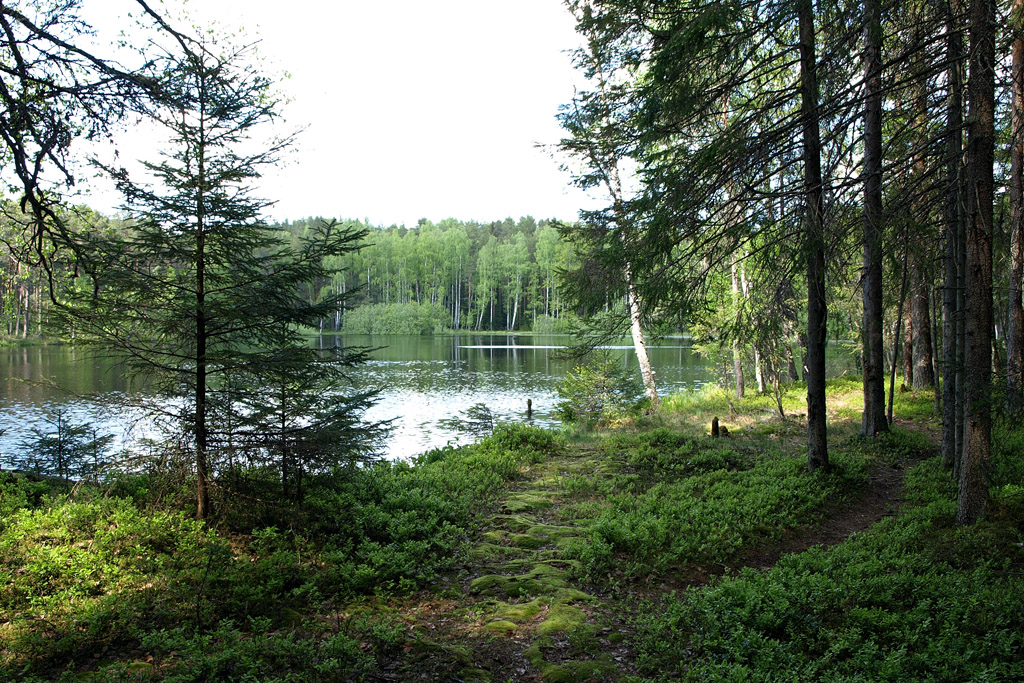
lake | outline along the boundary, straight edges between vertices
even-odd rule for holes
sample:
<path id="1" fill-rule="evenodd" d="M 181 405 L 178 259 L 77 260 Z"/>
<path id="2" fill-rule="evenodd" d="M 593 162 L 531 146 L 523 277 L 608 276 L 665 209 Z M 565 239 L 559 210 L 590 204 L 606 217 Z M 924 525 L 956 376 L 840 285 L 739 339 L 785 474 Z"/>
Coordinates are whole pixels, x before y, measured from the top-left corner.
<path id="1" fill-rule="evenodd" d="M 325 336 L 311 342 L 324 347 L 335 345 L 376 347 L 369 362 L 351 373 L 359 388 L 382 388 L 378 403 L 366 414 L 371 420 L 394 419 L 385 457 L 394 459 L 407 458 L 450 442 L 465 443 L 472 438 L 438 424 L 480 402 L 486 404 L 499 422 L 526 420 L 527 398 L 533 401 L 533 425 L 546 426 L 558 424 L 552 412 L 558 399 L 556 387 L 573 363 L 556 358 L 556 353 L 573 339 L 566 336 L 531 336 L 480 334 L 439 336 Z M 109 360 L 95 357 L 95 352 L 73 346 L 47 346 L 0 348 L 0 377 L 5 389 L 0 418 L 0 461 L 22 448 L 22 443 L 35 437 L 34 428 L 49 433 L 47 418 L 62 410 L 72 424 L 94 424 L 100 434 L 113 434 L 115 446 L 126 446 L 141 437 L 158 436 L 151 422 L 121 410 L 113 413 L 92 397 L 114 396 L 139 391 Z M 713 381 L 712 370 L 684 338 L 670 338 L 648 347 L 662 395 Z M 606 348 L 629 370 L 638 373 L 635 356 L 628 338 Z"/>

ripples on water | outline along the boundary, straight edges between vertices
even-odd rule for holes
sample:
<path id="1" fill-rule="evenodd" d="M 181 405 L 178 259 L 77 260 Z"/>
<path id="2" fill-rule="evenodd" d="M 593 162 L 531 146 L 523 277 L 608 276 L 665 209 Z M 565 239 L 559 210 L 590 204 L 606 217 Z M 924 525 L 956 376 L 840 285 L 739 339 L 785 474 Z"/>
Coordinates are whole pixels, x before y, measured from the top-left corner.
<path id="1" fill-rule="evenodd" d="M 358 388 L 381 387 L 379 402 L 365 414 L 368 420 L 394 419 L 385 458 L 407 458 L 448 443 L 465 443 L 472 438 L 441 426 L 438 421 L 456 416 L 478 402 L 486 404 L 499 422 L 526 421 L 526 401 L 533 400 L 533 424 L 547 427 L 558 423 L 552 414 L 557 398 L 556 386 L 572 364 L 554 356 L 571 338 L 548 336 L 470 335 L 420 337 L 400 336 L 378 337 L 350 336 L 323 337 L 315 343 L 323 347 L 338 345 L 376 347 L 368 363 L 353 370 L 350 375 Z M 136 438 L 157 436 L 154 424 L 119 410 L 113 413 L 93 401 L 74 397 L 90 394 L 109 396 L 136 391 L 111 363 L 66 346 L 0 349 L 0 378 L 6 379 L 6 391 L 0 417 L 0 458 L 21 448 L 23 441 L 34 439 L 33 427 L 46 431 L 46 417 L 61 409 L 72 424 L 94 424 L 100 433 L 114 434 L 116 447 L 130 445 Z M 663 395 L 685 387 L 699 386 L 712 378 L 703 360 L 680 338 L 649 348 Z M 607 347 L 629 368 L 636 370 L 635 356 L 629 344 Z M 50 380 L 67 388 L 70 394 L 41 383 Z"/>

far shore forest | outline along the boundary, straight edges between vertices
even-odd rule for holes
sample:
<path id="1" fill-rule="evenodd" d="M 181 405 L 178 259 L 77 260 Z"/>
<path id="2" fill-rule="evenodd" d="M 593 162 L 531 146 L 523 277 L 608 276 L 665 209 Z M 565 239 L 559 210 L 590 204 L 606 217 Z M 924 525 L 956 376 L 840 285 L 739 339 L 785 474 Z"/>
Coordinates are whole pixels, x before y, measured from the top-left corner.
<path id="1" fill-rule="evenodd" d="M 401 680 L 1021 680 L 1024 676 L 1024 168 L 1024 0 L 769 0 L 565 0 L 581 41 L 572 59 L 586 83 L 555 113 L 565 136 L 551 145 L 570 182 L 605 199 L 570 223 L 528 216 L 483 222 L 434 217 L 412 226 L 373 226 L 343 215 L 269 223 L 255 182 L 286 153 L 300 133 L 281 133 L 278 75 L 264 71 L 256 44 L 184 21 L 167 5 L 127 0 L 123 46 L 96 45 L 83 0 L 0 2 L 1 319 L 7 342 L 61 340 L 110 356 L 126 374 L 145 378 L 152 395 L 122 397 L 160 422 L 166 435 L 137 452 L 111 452 L 108 437 L 57 412 L 10 471 L 0 471 L 0 681 Z M 406 463 L 380 460 L 388 423 L 366 418 L 377 390 L 352 384 L 350 370 L 370 359 L 363 346 L 310 347 L 310 333 L 433 334 L 455 331 L 572 334 L 576 365 L 559 387 L 559 430 L 495 423 L 486 404 L 446 419 L 479 438 L 472 446 L 436 448 Z M 715 365 L 732 368 L 719 386 L 665 396 L 646 352 L 651 340 L 684 330 Z M 82 159 L 83 139 L 111 142 L 142 119 L 164 133 L 160 150 L 120 150 L 115 159 Z M 71 189 L 99 173 L 115 184 L 124 201 L 115 217 L 70 202 Z M 826 379 L 825 347 L 853 340 L 856 375 Z M 635 377 L 596 348 L 613 336 L 630 336 L 637 360 Z M 149 154 L 129 170 L 119 158 Z"/>

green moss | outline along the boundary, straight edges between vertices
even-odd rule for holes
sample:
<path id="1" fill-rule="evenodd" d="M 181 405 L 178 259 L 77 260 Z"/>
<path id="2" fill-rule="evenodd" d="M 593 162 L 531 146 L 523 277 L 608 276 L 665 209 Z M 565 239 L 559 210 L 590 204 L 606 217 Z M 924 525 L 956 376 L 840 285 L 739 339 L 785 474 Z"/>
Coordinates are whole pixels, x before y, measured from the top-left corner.
<path id="1" fill-rule="evenodd" d="M 513 534 L 509 537 L 511 542 L 515 547 L 530 549 L 538 549 L 545 545 L 546 541 L 545 539 L 536 537 L 529 534 Z"/>
<path id="2" fill-rule="evenodd" d="M 512 546 L 503 545 L 499 545 L 491 543 L 483 543 L 475 546 L 469 550 L 469 556 L 473 561 L 482 566 L 488 566 L 499 565 L 507 560 L 518 555 L 522 554 L 523 550 Z"/>
<path id="3" fill-rule="evenodd" d="M 602 657 L 594 659 L 571 661 L 563 661 L 558 664 L 547 662 L 544 656 L 544 649 L 553 649 L 554 643 L 549 635 L 541 635 L 524 651 L 524 655 L 533 667 L 540 672 L 540 679 L 546 683 L 575 683 L 579 681 L 588 681 L 601 680 L 612 677 L 617 673 L 617 666 L 606 658 Z"/>
<path id="4" fill-rule="evenodd" d="M 431 656 L 432 657 L 439 654 L 444 654 L 449 656 L 457 661 L 467 665 L 472 664 L 474 652 L 472 648 L 468 646 L 439 642 L 422 638 L 418 638 L 413 645 L 414 649 L 421 655 Z"/>
<path id="5" fill-rule="evenodd" d="M 487 624 L 482 627 L 486 630 L 494 632 L 505 633 L 513 631 L 517 628 L 517 624 L 511 621 L 503 620 L 498 620 Z"/>
<path id="6" fill-rule="evenodd" d="M 545 635 L 557 633 L 564 633 L 583 626 L 586 620 L 586 616 L 582 609 L 573 605 L 565 603 L 556 603 L 551 605 L 545 619 L 538 627 L 538 632 Z"/>
<path id="7" fill-rule="evenodd" d="M 559 601 L 568 602 L 574 602 L 589 603 L 597 601 L 592 595 L 580 590 L 572 588 L 567 588 L 559 591 L 556 596 Z"/>
<path id="8" fill-rule="evenodd" d="M 516 532 L 523 533 L 532 527 L 536 525 L 536 520 L 531 516 L 519 514 L 510 515 L 502 514 L 491 517 L 491 523 L 497 527 L 501 527 Z"/>
<path id="9" fill-rule="evenodd" d="M 567 586 L 565 578 L 565 571 L 546 564 L 538 564 L 528 573 L 510 576 L 494 574 L 482 576 L 471 582 L 470 591 L 475 593 L 494 594 L 503 594 L 513 598 L 530 595 L 549 595 Z"/>
<path id="10" fill-rule="evenodd" d="M 536 524 L 528 528 L 526 532 L 530 535 L 538 538 L 555 540 L 579 535 L 580 531 L 577 527 L 556 525 Z"/>
<path id="11" fill-rule="evenodd" d="M 494 544 L 503 544 L 507 538 L 507 533 L 501 530 L 494 530 L 483 533 L 482 536 L 483 540 L 487 543 Z"/>
<path id="12" fill-rule="evenodd" d="M 518 622 L 520 623 L 534 619 L 548 604 L 548 600 L 541 598 L 537 598 L 529 602 L 509 604 L 510 603 L 500 603 L 493 616 L 497 619 Z"/>
<path id="13" fill-rule="evenodd" d="M 530 491 L 510 495 L 503 504 L 502 509 L 505 512 L 514 514 L 536 509 L 544 509 L 553 507 L 552 494 L 548 492 L 538 492 Z"/>
<path id="14" fill-rule="evenodd" d="M 569 678 L 550 678 L 544 675 L 542 679 L 546 681 L 565 680 L 574 682 L 603 680 L 614 676 L 618 670 L 616 664 L 603 658 L 591 660 L 563 662 L 559 668 L 569 674 Z"/>
<path id="15" fill-rule="evenodd" d="M 552 647 L 553 643 L 549 636 L 542 636 L 535 639 L 533 643 L 524 651 L 524 655 L 534 668 L 542 671 L 549 666 L 544 658 L 543 649 Z"/>

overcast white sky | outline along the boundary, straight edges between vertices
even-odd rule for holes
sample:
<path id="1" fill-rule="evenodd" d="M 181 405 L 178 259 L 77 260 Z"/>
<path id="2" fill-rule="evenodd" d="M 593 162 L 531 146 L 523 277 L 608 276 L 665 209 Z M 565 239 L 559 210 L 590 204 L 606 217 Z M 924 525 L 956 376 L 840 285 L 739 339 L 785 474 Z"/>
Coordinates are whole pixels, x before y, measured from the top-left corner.
<path id="1" fill-rule="evenodd" d="M 165 0 L 166 7 L 183 8 L 201 25 L 213 20 L 224 30 L 243 29 L 247 37 L 258 38 L 270 72 L 291 74 L 279 84 L 291 101 L 283 111 L 290 127 L 307 127 L 286 167 L 267 173 L 260 194 L 277 202 L 270 215 L 278 219 L 315 215 L 367 219 L 374 225 L 398 223 L 413 226 L 421 216 L 436 221 L 446 217 L 480 221 L 527 215 L 573 220 L 587 197 L 573 187 L 549 152 L 536 146 L 556 142 L 561 135 L 555 116 L 559 105 L 569 101 L 578 80 L 567 52 L 578 44 L 573 20 L 560 0 L 206 0 Z M 129 25 L 124 14 L 136 7 L 132 0 L 89 0 L 87 17 L 96 26 Z M 89 202 L 109 211 L 115 199 L 98 191 Z"/>

